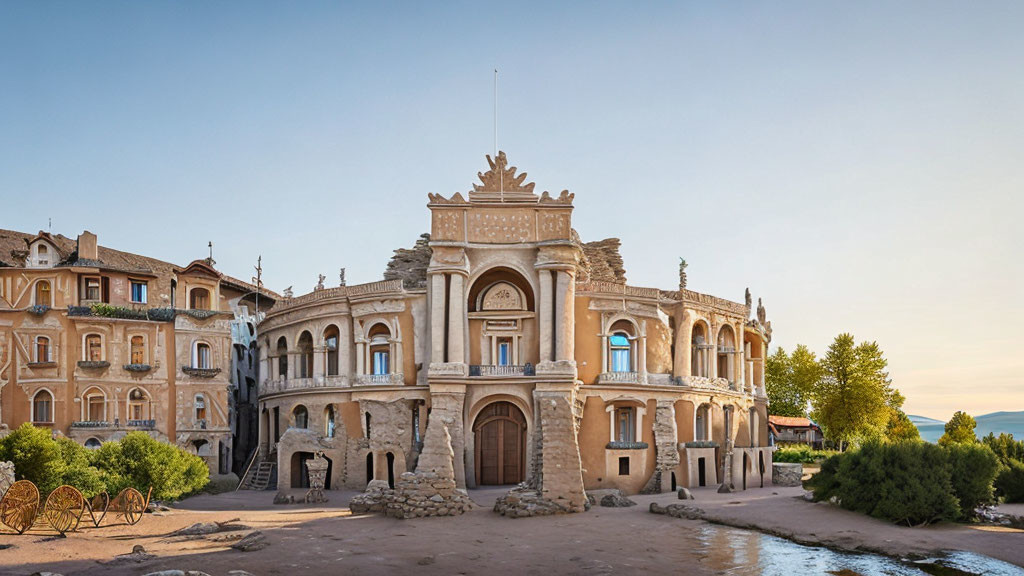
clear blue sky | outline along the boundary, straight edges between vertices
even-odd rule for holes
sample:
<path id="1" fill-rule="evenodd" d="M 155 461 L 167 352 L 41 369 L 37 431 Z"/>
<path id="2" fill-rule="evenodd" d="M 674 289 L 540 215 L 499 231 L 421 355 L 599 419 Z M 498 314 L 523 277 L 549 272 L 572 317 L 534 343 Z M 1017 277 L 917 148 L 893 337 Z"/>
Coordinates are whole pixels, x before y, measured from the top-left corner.
<path id="1" fill-rule="evenodd" d="M 36 232 L 53 219 L 53 231 L 73 236 L 85 228 L 97 233 L 102 244 L 182 263 L 204 256 L 210 239 L 221 270 L 246 279 L 260 253 L 269 287 L 306 292 L 322 272 L 332 281 L 346 265 L 351 284 L 379 279 L 393 248 L 410 246 L 428 227 L 427 194 L 467 191 L 492 149 L 492 68 L 499 67 L 499 145 L 540 189 L 576 193 L 575 226 L 585 240 L 621 237 L 630 284 L 672 288 L 679 255 L 690 261 L 690 287 L 740 301 L 746 286 L 764 299 L 780 346 L 805 343 L 821 353 L 839 331 L 878 341 L 889 357 L 895 383 L 907 396 L 907 411 L 945 419 L 957 408 L 981 413 L 1024 408 L 1024 358 L 1019 345 L 1024 316 L 1019 300 L 1024 252 L 1019 222 L 1024 202 L 1024 2 L 548 3 L 438 3 L 18 2 L 0 1 L 0 227 Z"/>

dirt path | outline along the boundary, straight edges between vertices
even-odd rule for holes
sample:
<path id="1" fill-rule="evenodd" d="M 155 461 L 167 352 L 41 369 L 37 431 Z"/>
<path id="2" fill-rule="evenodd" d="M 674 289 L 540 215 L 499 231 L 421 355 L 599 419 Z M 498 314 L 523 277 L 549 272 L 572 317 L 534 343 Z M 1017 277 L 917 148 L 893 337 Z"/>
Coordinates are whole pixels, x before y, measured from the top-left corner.
<path id="1" fill-rule="evenodd" d="M 681 502 L 672 494 L 632 497 L 639 505 L 627 509 L 596 508 L 584 514 L 511 520 L 495 515 L 489 507 L 501 490 L 473 492 L 479 507 L 463 517 L 418 519 L 402 521 L 376 516 L 352 516 L 344 505 L 354 492 L 328 492 L 332 502 L 322 506 L 273 506 L 271 492 L 243 492 L 191 498 L 164 515 L 147 515 L 138 525 L 112 524 L 56 539 L 49 530 L 37 530 L 22 536 L 0 534 L 0 545 L 14 545 L 0 551 L 0 574 L 26 576 L 40 569 L 71 575 L 138 575 L 165 569 L 199 570 L 218 576 L 240 568 L 256 575 L 319 574 L 373 575 L 378 574 L 636 574 L 761 574 L 766 557 L 758 558 L 762 536 L 647 512 L 652 500 L 664 505 Z M 992 531 L 956 525 L 916 529 L 901 528 L 822 504 L 814 504 L 798 499 L 800 488 L 772 488 L 722 496 L 711 489 L 700 489 L 691 503 L 703 508 L 714 521 L 765 530 L 797 539 L 852 550 L 876 550 L 895 555 L 949 549 L 969 550 L 1024 566 L 1024 535 L 1019 531 Z M 228 547 L 247 530 L 196 538 L 172 537 L 169 533 L 197 522 L 232 520 L 265 533 L 270 546 L 260 551 L 240 552 Z M 128 553 L 139 543 L 154 557 L 143 563 L 109 563 L 115 556 Z"/>

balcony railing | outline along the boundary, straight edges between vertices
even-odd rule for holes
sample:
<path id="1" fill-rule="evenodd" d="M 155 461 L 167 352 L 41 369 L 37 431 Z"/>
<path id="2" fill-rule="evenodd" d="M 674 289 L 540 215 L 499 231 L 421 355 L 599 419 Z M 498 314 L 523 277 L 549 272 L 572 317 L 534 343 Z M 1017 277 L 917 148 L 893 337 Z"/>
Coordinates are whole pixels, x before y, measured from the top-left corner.
<path id="1" fill-rule="evenodd" d="M 221 368 L 203 368 L 184 366 L 180 368 L 183 373 L 196 378 L 212 378 L 221 372 Z"/>
<path id="2" fill-rule="evenodd" d="M 400 385 L 404 383 L 404 379 L 403 374 L 362 374 L 356 376 L 356 385 L 361 386 L 388 385 Z"/>
<path id="3" fill-rule="evenodd" d="M 127 420 L 127 427 L 131 428 L 153 430 L 156 426 L 156 421 L 152 419 L 147 420 Z"/>
<path id="4" fill-rule="evenodd" d="M 535 376 L 535 367 L 528 363 L 524 365 L 469 365 L 469 376 L 473 377 L 480 376 L 500 377 L 517 376 Z"/>
<path id="5" fill-rule="evenodd" d="M 101 421 L 73 421 L 71 425 L 72 428 L 106 428 L 113 427 L 113 424 L 111 422 Z"/>
<path id="6" fill-rule="evenodd" d="M 607 372 L 599 375 L 598 378 L 598 384 L 617 384 L 621 383 L 630 384 L 642 384 L 646 383 L 646 378 L 641 373 L 635 372 Z"/>

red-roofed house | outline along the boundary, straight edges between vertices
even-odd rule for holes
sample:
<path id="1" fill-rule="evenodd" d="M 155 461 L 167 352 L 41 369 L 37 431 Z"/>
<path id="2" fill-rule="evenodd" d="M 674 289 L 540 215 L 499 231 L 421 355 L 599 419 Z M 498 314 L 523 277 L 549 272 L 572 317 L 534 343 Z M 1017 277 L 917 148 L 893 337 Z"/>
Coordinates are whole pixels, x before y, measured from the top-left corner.
<path id="1" fill-rule="evenodd" d="M 775 443 L 796 443 L 807 444 L 817 449 L 821 449 L 824 441 L 824 437 L 820 427 L 808 418 L 770 415 L 768 418 L 769 422 L 769 430 Z"/>

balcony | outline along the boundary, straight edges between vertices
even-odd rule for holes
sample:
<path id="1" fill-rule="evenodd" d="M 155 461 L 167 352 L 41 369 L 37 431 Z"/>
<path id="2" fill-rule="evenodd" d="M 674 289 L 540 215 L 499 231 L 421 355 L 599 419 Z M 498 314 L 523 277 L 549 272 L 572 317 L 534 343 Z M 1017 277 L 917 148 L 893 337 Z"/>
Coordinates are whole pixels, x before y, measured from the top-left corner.
<path id="1" fill-rule="evenodd" d="M 84 369 L 107 369 L 111 364 L 107 361 L 96 361 L 78 360 L 77 363 L 77 367 Z"/>
<path id="2" fill-rule="evenodd" d="M 181 367 L 181 371 L 185 374 L 197 378 L 212 378 L 221 372 L 221 368 L 202 368 L 190 367 L 184 366 L 186 367 Z"/>
<path id="3" fill-rule="evenodd" d="M 139 363 L 132 363 L 123 365 L 123 370 L 131 372 L 147 372 L 151 370 L 151 366 L 149 364 Z"/>
<path id="4" fill-rule="evenodd" d="M 355 385 L 360 386 L 404 385 L 404 375 L 400 374 L 365 374 L 357 375 Z"/>
<path id="5" fill-rule="evenodd" d="M 530 363 L 523 365 L 469 365 L 469 377 L 503 377 L 532 376 L 536 375 L 534 366 Z"/>
<path id="6" fill-rule="evenodd" d="M 646 384 L 646 375 L 636 372 L 608 372 L 598 375 L 597 384 Z"/>

